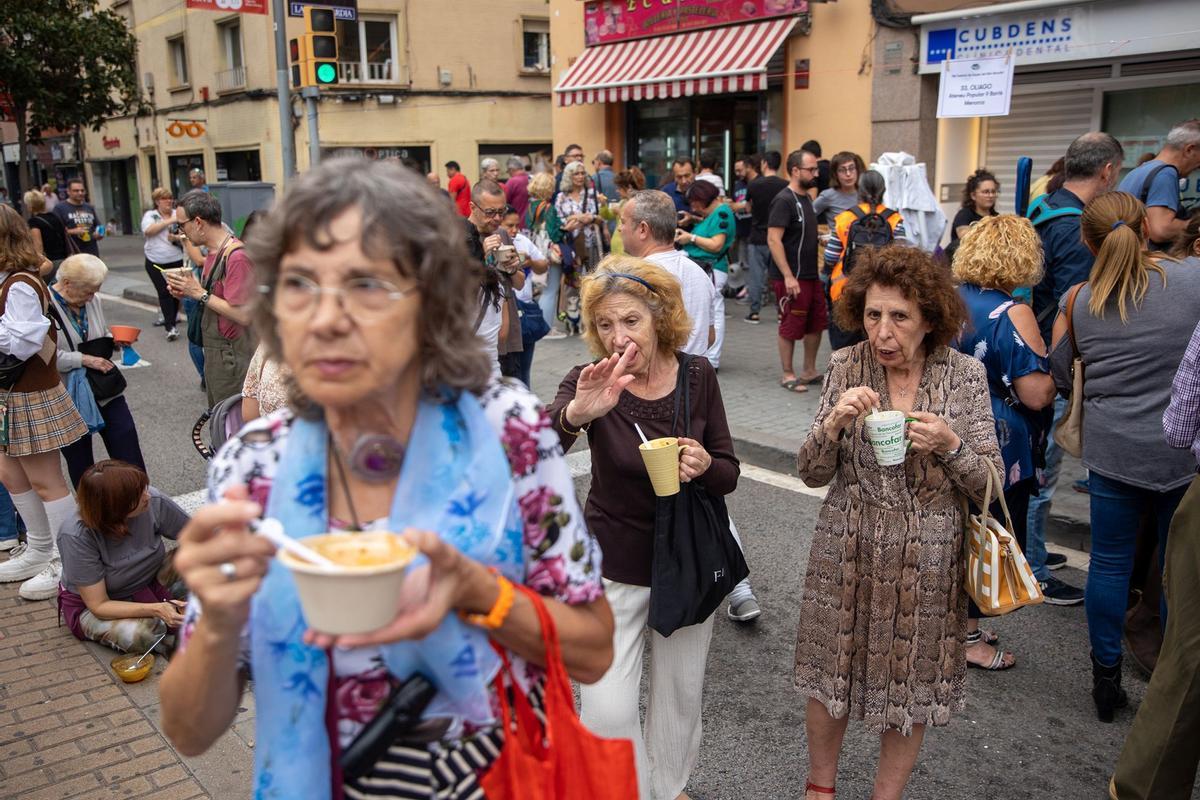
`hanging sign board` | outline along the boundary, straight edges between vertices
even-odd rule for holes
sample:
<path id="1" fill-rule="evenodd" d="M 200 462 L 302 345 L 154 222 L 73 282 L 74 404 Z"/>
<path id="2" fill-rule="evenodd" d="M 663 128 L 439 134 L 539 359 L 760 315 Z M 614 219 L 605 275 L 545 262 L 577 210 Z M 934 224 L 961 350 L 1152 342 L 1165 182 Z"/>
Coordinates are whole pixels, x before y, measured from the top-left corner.
<path id="1" fill-rule="evenodd" d="M 937 118 L 1005 116 L 1009 113 L 1013 83 L 1014 61 L 1008 56 L 989 58 L 942 61 Z"/>
<path id="2" fill-rule="evenodd" d="M 664 35 L 690 30 L 728 25 L 769 18 L 802 14 L 809 12 L 809 0 L 587 0 L 584 10 L 585 46 L 592 46 L 633 39 Z"/>

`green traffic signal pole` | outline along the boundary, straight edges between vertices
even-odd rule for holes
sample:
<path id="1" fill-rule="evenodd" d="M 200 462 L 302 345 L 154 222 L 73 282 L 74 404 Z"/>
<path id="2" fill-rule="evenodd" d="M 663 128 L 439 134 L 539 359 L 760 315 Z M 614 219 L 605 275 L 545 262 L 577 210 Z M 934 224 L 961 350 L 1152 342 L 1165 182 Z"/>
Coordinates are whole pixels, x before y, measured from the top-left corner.
<path id="1" fill-rule="evenodd" d="M 286 12 L 287 0 L 275 0 L 273 6 L 277 93 L 280 131 L 280 141 L 283 172 L 281 184 L 285 186 L 296 172 L 295 144 L 291 113 L 288 55 L 288 46 L 286 30 Z"/>
<path id="2" fill-rule="evenodd" d="M 315 86 L 306 86 L 301 89 L 301 96 L 305 102 L 309 144 L 309 152 L 310 168 L 317 166 L 321 160 L 318 117 L 318 106 L 317 101 L 320 95 L 319 88 Z"/>

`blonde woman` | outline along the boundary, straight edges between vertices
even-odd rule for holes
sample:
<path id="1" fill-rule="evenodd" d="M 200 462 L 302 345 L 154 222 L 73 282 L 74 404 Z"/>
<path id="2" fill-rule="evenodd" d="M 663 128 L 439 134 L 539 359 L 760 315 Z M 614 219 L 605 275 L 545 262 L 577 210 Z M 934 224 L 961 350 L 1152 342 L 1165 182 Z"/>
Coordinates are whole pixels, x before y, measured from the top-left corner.
<path id="1" fill-rule="evenodd" d="M 1064 295 L 1054 328 L 1053 375 L 1061 391 L 1070 390 L 1072 355 L 1076 350 L 1086 366 L 1083 385 L 1083 464 L 1089 471 L 1092 549 L 1085 596 L 1093 673 L 1093 697 L 1100 721 L 1112 722 L 1116 710 L 1128 704 L 1121 686 L 1122 634 L 1139 521 L 1148 512 L 1156 522 L 1160 555 L 1165 551 L 1170 521 L 1197 468 L 1189 452 L 1170 448 L 1164 440 L 1161 420 L 1171 398 L 1171 384 L 1196 324 L 1196 309 L 1200 307 L 1200 273 L 1191 265 L 1164 259 L 1156 262 L 1146 254 L 1146 211 L 1141 202 L 1125 192 L 1111 192 L 1097 196 L 1084 208 L 1080 222 L 1082 239 L 1096 258 L 1087 283 Z M 1071 315 L 1073 336 L 1069 335 L 1065 313 Z M 1145 579 L 1161 581 L 1161 572 Z"/>
<path id="2" fill-rule="evenodd" d="M 1025 551 L 1028 504 L 1038 488 L 1037 466 L 1041 463 L 1045 445 L 1045 426 L 1038 413 L 1052 403 L 1056 392 L 1049 370 L 1047 354 L 1032 308 L 1014 299 L 1013 292 L 1018 287 L 1034 285 L 1040 278 L 1043 258 L 1041 241 L 1028 219 L 1012 215 L 986 217 L 972 226 L 961 240 L 952 271 L 960 283 L 958 290 L 968 310 L 968 324 L 956 344 L 957 350 L 980 360 L 986 369 L 992 410 L 1005 469 L 1003 490 L 1020 548 Z M 1015 657 L 995 647 L 996 636 L 979 629 L 980 610 L 970 602 L 966 641 L 968 666 L 998 671 L 1015 666 Z M 993 511 L 1001 512 L 997 501 Z"/>
<path id="3" fill-rule="evenodd" d="M 525 226 L 530 232 L 530 237 L 539 250 L 547 255 L 549 266 L 545 276 L 545 283 L 538 301 L 544 317 L 551 328 L 545 339 L 561 339 L 567 336 L 558 323 L 560 291 L 563 277 L 561 245 L 563 233 L 554 200 L 556 185 L 555 175 L 545 172 L 531 176 L 528 188 L 530 202 Z"/>
<path id="4" fill-rule="evenodd" d="M 162 269 L 177 269 L 183 266 L 182 233 L 172 233 L 172 227 L 175 223 L 174 201 L 172 193 L 164 187 L 157 187 L 152 192 L 153 207 L 144 214 L 140 226 L 144 239 L 145 270 L 155 289 L 159 301 L 161 321 L 166 331 L 166 338 L 171 342 L 178 338 L 176 323 L 180 302 L 170 293 Z"/>
<path id="5" fill-rule="evenodd" d="M 681 799 L 698 755 L 701 738 L 701 698 L 714 618 L 675 631 L 667 638 L 648 628 L 656 498 L 639 452 L 635 422 L 649 438 L 677 435 L 684 427 L 673 423 L 680 370 L 686 370 L 691 400 L 690 429 L 693 438 L 681 438 L 680 481 L 701 480 L 708 493 L 724 496 L 734 491 L 741 470 L 735 456 L 715 371 L 707 359 L 680 353 L 692 330 L 678 282 L 668 271 L 648 261 L 627 256 L 607 258 L 581 285 L 584 336 L 598 361 L 574 368 L 563 380 L 548 414 L 566 452 L 586 433 L 592 461 L 593 484 L 584 510 L 589 529 L 602 549 L 604 586 L 615 620 L 613 665 L 599 682 L 581 690 L 581 717 L 588 728 L 603 736 L 633 739 L 636 749 L 641 797 L 656 800 Z M 643 653 L 649 641 L 650 688 L 644 728 L 639 716 Z"/>
<path id="6" fill-rule="evenodd" d="M 65 226 L 60 218 L 48 211 L 45 194 L 36 190 L 30 190 L 24 194 L 23 199 L 29 216 L 28 224 L 35 250 L 50 262 L 49 267 L 45 262 L 41 266 L 41 273 L 44 278 L 55 266 L 69 255 L 68 236 Z"/>

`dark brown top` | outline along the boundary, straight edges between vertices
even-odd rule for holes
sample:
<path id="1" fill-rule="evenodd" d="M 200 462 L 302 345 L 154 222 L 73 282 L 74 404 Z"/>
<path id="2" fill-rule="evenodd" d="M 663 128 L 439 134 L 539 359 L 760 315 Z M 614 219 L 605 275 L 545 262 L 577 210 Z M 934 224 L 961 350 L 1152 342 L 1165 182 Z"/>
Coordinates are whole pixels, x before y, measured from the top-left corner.
<path id="1" fill-rule="evenodd" d="M 25 393 L 50 390 L 62 382 L 57 368 L 57 346 L 48 349 L 49 361 L 44 361 L 40 354 L 34 354 L 28 361 L 23 373 L 13 388 L 12 392 Z M 43 311 L 47 306 L 49 299 L 49 292 L 41 279 L 31 273 L 19 272 L 12 275 L 11 280 L 7 280 L 0 292 L 0 316 L 4 313 L 10 288 L 17 282 L 26 283 L 32 287 L 41 301 Z M 47 335 L 51 342 L 57 343 L 57 336 L 54 326 L 50 325 Z M 3 274 L 6 279 L 9 274 Z"/>
<path id="2" fill-rule="evenodd" d="M 638 423 L 648 439 L 683 435 L 682 419 L 672 431 L 676 392 L 655 400 L 643 400 L 625 390 L 612 412 L 592 422 L 587 435 L 592 457 L 592 481 L 584 515 L 591 533 L 598 539 L 603 555 L 603 577 L 623 584 L 650 586 L 656 497 L 637 446 L 641 443 L 633 424 Z M 710 468 L 696 481 L 713 495 L 728 495 L 735 490 L 740 471 L 734 452 L 715 371 L 705 357 L 693 357 L 689 365 L 691 408 L 691 437 L 701 443 L 713 458 Z M 566 453 L 578 438 L 562 429 L 562 411 L 574 397 L 578 378 L 585 364 L 575 367 L 563 381 L 548 412 Z"/>

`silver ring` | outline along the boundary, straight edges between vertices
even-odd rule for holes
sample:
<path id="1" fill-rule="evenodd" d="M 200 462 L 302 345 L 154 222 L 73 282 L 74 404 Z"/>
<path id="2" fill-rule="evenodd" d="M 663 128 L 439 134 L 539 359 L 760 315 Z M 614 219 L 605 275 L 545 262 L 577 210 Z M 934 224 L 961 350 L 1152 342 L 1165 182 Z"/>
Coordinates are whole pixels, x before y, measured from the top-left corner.
<path id="1" fill-rule="evenodd" d="M 231 581 L 237 577 L 237 569 L 235 564 L 231 562 L 223 562 L 218 566 L 218 570 L 225 579 Z"/>

